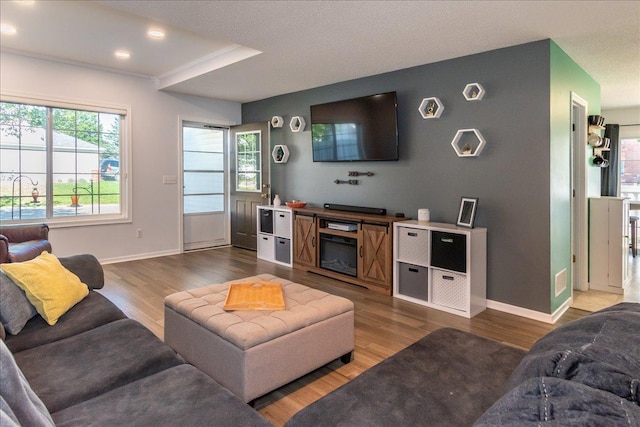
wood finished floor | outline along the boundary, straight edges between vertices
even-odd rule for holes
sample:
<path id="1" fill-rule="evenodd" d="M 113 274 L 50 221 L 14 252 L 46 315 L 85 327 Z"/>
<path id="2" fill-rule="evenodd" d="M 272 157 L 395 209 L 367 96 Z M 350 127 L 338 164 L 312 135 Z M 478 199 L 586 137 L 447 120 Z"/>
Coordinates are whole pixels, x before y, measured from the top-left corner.
<path id="1" fill-rule="evenodd" d="M 581 291 L 574 291 L 572 307 L 578 309 L 592 312 L 622 302 L 636 302 L 640 303 L 640 255 L 634 257 L 629 253 L 628 264 L 630 279 L 628 284 L 624 290 L 624 294 L 617 294 L 595 290 Z"/>
<path id="2" fill-rule="evenodd" d="M 585 311 L 570 309 L 556 324 L 552 325 L 489 309 L 470 319 L 428 308 L 380 294 L 349 284 L 314 274 L 288 268 L 257 259 L 255 252 L 234 248 L 221 248 L 177 255 L 105 265 L 105 288 L 99 291 L 113 302 L 130 317 L 139 321 L 162 339 L 164 330 L 163 301 L 166 296 L 176 292 L 241 278 L 261 273 L 268 273 L 348 298 L 355 303 L 355 352 L 353 361 L 345 365 L 335 361 L 257 400 L 256 409 L 276 426 L 281 426 L 298 411 L 382 361 L 433 331 L 443 327 L 451 327 L 527 350 L 539 338 L 557 326 L 586 315 Z"/>

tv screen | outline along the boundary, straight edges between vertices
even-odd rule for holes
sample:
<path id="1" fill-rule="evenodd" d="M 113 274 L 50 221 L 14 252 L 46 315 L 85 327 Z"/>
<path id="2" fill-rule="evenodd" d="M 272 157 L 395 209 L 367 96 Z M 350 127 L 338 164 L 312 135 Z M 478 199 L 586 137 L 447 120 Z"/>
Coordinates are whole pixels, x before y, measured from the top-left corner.
<path id="1" fill-rule="evenodd" d="M 397 107 L 396 92 L 374 95 L 311 106 L 311 125 L 313 162 L 368 161 L 383 161 L 398 160 Z"/>

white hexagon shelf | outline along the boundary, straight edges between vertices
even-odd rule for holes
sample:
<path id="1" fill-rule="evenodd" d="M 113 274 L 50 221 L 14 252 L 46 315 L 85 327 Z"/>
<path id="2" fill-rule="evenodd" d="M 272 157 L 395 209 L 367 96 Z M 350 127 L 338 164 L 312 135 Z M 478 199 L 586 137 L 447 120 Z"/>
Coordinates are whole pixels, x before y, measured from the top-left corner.
<path id="1" fill-rule="evenodd" d="M 272 151 L 272 157 L 275 163 L 285 163 L 289 160 L 290 153 L 287 146 L 285 145 L 275 145 Z"/>
<path id="2" fill-rule="evenodd" d="M 424 119 L 428 119 L 439 118 L 444 110 L 444 107 L 440 100 L 436 97 L 432 97 L 428 98 L 424 98 L 418 108 L 418 110 L 423 118 Z"/>
<path id="3" fill-rule="evenodd" d="M 486 92 L 482 85 L 478 83 L 468 83 L 465 87 L 462 93 L 467 101 L 478 101 L 482 99 Z"/>
<path id="4" fill-rule="evenodd" d="M 462 129 L 458 130 L 451 144 L 456 153 L 460 157 L 474 157 L 479 156 L 486 144 L 485 140 L 481 133 L 476 129 Z"/>
<path id="5" fill-rule="evenodd" d="M 305 126 L 305 121 L 303 117 L 299 116 L 293 116 L 291 120 L 289 125 L 292 132 L 301 132 L 304 130 Z"/>
<path id="6" fill-rule="evenodd" d="M 284 123 L 284 120 L 282 116 L 273 116 L 271 120 L 271 126 L 274 128 L 279 128 L 283 127 Z"/>

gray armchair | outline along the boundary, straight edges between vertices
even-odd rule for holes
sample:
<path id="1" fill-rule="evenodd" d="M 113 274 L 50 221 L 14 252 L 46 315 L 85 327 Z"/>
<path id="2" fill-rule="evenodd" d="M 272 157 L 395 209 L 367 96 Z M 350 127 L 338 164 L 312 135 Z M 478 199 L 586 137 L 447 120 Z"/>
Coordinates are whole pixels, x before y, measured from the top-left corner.
<path id="1" fill-rule="evenodd" d="M 47 224 L 41 224 L 37 225 L 16 226 L 6 227 L 0 227 L 0 263 L 20 262 L 32 259 L 38 256 L 45 250 L 51 253 L 52 247 L 48 239 L 49 228 Z"/>

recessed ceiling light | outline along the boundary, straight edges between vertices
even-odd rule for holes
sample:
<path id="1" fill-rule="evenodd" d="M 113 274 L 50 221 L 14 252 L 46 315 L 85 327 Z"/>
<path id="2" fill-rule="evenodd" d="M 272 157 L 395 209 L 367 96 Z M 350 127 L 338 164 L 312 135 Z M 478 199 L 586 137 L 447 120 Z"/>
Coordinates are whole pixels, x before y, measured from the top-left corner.
<path id="1" fill-rule="evenodd" d="M 17 33 L 17 29 L 13 26 L 8 24 L 1 23 L 3 24 L 0 24 L 0 33 L 4 34 L 5 35 L 13 35 Z"/>
<path id="2" fill-rule="evenodd" d="M 160 29 L 155 28 L 153 29 L 148 30 L 147 34 L 149 38 L 153 39 L 160 40 L 165 38 L 165 33 L 164 31 Z"/>
<path id="3" fill-rule="evenodd" d="M 130 56 L 130 52 L 122 50 L 119 50 L 114 53 L 114 54 L 116 58 L 121 59 L 129 59 L 131 55 Z"/>

